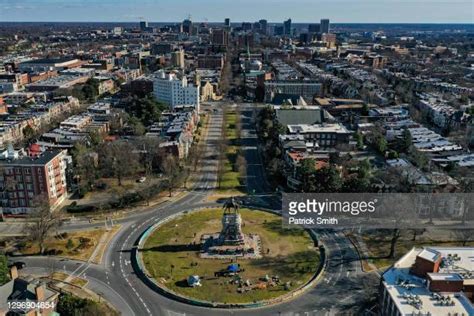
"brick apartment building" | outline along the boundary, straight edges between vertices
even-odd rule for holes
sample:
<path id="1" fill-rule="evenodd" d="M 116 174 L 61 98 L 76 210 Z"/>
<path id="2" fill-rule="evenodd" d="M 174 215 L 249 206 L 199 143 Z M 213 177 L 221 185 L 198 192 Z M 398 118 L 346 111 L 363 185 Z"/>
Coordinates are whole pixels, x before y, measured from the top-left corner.
<path id="1" fill-rule="evenodd" d="M 198 68 L 203 69 L 222 69 L 224 66 L 225 60 L 225 56 L 222 54 L 209 55 L 205 54 L 199 54 L 198 57 Z"/>
<path id="2" fill-rule="evenodd" d="M 44 152 L 34 156 L 26 156 L 10 160 L 0 161 L 0 196 L 4 214 L 23 214 L 30 211 L 41 196 L 45 196 L 50 206 L 54 208 L 65 199 L 67 190 L 66 179 L 66 156 L 64 151 L 56 150 Z"/>

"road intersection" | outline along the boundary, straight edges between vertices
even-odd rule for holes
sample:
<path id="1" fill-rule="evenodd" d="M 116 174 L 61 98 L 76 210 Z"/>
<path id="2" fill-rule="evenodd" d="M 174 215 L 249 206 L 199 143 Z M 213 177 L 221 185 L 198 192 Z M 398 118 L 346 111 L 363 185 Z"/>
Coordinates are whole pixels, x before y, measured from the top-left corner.
<path id="1" fill-rule="evenodd" d="M 227 310 L 202 308 L 174 301 L 157 293 L 143 282 L 137 274 L 133 264 L 132 255 L 139 237 L 147 228 L 169 216 L 187 210 L 204 207 L 220 207 L 219 202 L 208 202 L 206 198 L 216 188 L 218 161 L 212 157 L 217 157 L 223 117 L 222 111 L 210 112 L 210 124 L 205 142 L 205 152 L 199 174 L 192 189 L 175 200 L 171 200 L 142 212 L 138 212 L 115 222 L 122 224 L 120 231 L 114 236 L 104 254 L 104 261 L 99 265 L 88 262 L 61 259 L 56 257 L 23 257 L 18 259 L 27 263 L 26 272 L 36 274 L 47 274 L 54 270 L 59 270 L 88 280 L 88 288 L 102 296 L 124 315 L 260 315 L 329 315 L 350 310 L 366 296 L 365 286 L 376 286 L 378 278 L 373 274 L 362 273 L 357 252 L 346 236 L 341 232 L 325 230 L 316 232 L 320 241 L 327 248 L 327 264 L 320 281 L 317 286 L 288 302 L 255 310 Z M 248 165 L 247 170 L 248 175 L 247 186 L 248 192 L 255 192 L 254 196 L 249 198 L 249 205 L 256 207 L 264 207 L 276 210 L 281 209 L 281 203 L 275 195 L 269 194 L 269 188 L 265 180 L 265 170 L 258 152 L 258 143 L 255 132 L 254 109 L 248 105 L 241 108 L 243 144 Z M 89 228 L 95 224 L 80 221 L 66 224 L 63 230 L 77 230 Z"/>

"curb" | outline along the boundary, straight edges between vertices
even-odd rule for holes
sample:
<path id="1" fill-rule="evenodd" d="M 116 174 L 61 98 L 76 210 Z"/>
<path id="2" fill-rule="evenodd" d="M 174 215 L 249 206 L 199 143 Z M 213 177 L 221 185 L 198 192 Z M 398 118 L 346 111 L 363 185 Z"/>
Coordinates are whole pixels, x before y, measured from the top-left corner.
<path id="1" fill-rule="evenodd" d="M 160 285 L 156 280 L 152 279 L 150 275 L 143 264 L 142 257 L 139 251 L 150 234 L 160 226 L 169 221 L 184 214 L 195 212 L 205 209 L 209 207 L 202 207 L 194 209 L 182 211 L 166 218 L 161 221 L 150 226 L 142 233 L 136 242 L 132 252 L 132 264 L 135 271 L 140 278 L 153 290 L 167 297 L 180 302 L 202 307 L 228 309 L 251 309 L 280 304 L 290 300 L 300 295 L 317 284 L 321 280 L 328 263 L 326 251 L 320 251 L 320 255 L 321 261 L 316 272 L 313 276 L 306 284 L 287 294 L 273 299 L 250 303 L 241 303 L 227 304 L 219 302 L 214 302 L 191 299 L 176 293 Z M 256 207 L 246 206 L 246 208 L 251 209 L 269 212 L 280 216 L 281 214 L 274 210 Z M 316 237 L 315 233 L 310 230 L 307 230 L 314 242 Z"/>

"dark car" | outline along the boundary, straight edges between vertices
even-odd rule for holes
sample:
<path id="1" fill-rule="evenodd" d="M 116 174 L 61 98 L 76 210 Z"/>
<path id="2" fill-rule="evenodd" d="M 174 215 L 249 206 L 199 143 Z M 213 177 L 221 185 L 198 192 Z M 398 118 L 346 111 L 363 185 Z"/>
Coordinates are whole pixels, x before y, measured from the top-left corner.
<path id="1" fill-rule="evenodd" d="M 13 267 L 14 266 L 19 270 L 24 268 L 26 265 L 26 263 L 25 262 L 17 261 L 18 262 L 14 262 L 9 264 L 9 268 Z"/>

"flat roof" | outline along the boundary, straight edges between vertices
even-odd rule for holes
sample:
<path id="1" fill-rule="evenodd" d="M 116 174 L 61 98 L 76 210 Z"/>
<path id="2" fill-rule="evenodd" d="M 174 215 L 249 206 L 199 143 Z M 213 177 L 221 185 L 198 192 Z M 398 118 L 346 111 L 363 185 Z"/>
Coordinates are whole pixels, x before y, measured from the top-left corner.
<path id="1" fill-rule="evenodd" d="M 473 278 L 466 276 L 465 272 L 474 270 L 474 247 L 427 247 L 425 248 L 413 248 L 399 260 L 388 270 L 383 275 L 383 283 L 392 300 L 402 315 L 417 315 L 417 313 L 436 315 L 445 315 L 458 313 L 458 315 L 474 315 L 474 306 L 470 300 L 461 292 L 456 293 L 454 292 L 435 293 L 430 291 L 427 287 L 427 283 L 425 279 L 411 274 L 410 270 L 416 259 L 416 257 L 421 255 L 425 257 L 432 258 L 437 254 L 443 259 L 443 266 L 438 273 L 429 273 L 430 278 L 438 280 L 463 280 L 469 283 L 473 282 Z"/>
<path id="2" fill-rule="evenodd" d="M 455 273 L 427 273 L 428 277 L 432 280 L 439 281 L 461 281 L 463 280 L 461 276 L 459 274 Z"/>
<path id="3" fill-rule="evenodd" d="M 440 253 L 430 248 L 424 248 L 418 255 L 418 257 L 425 259 L 429 261 L 433 262 L 437 261 L 440 257 Z"/>
<path id="4" fill-rule="evenodd" d="M 62 152 L 59 150 L 50 150 L 42 153 L 40 156 L 36 157 L 24 157 L 17 159 L 4 161 L 0 162 L 0 164 L 5 165 L 17 166 L 18 165 L 44 165 L 48 163 L 53 159 L 59 154 Z"/>

